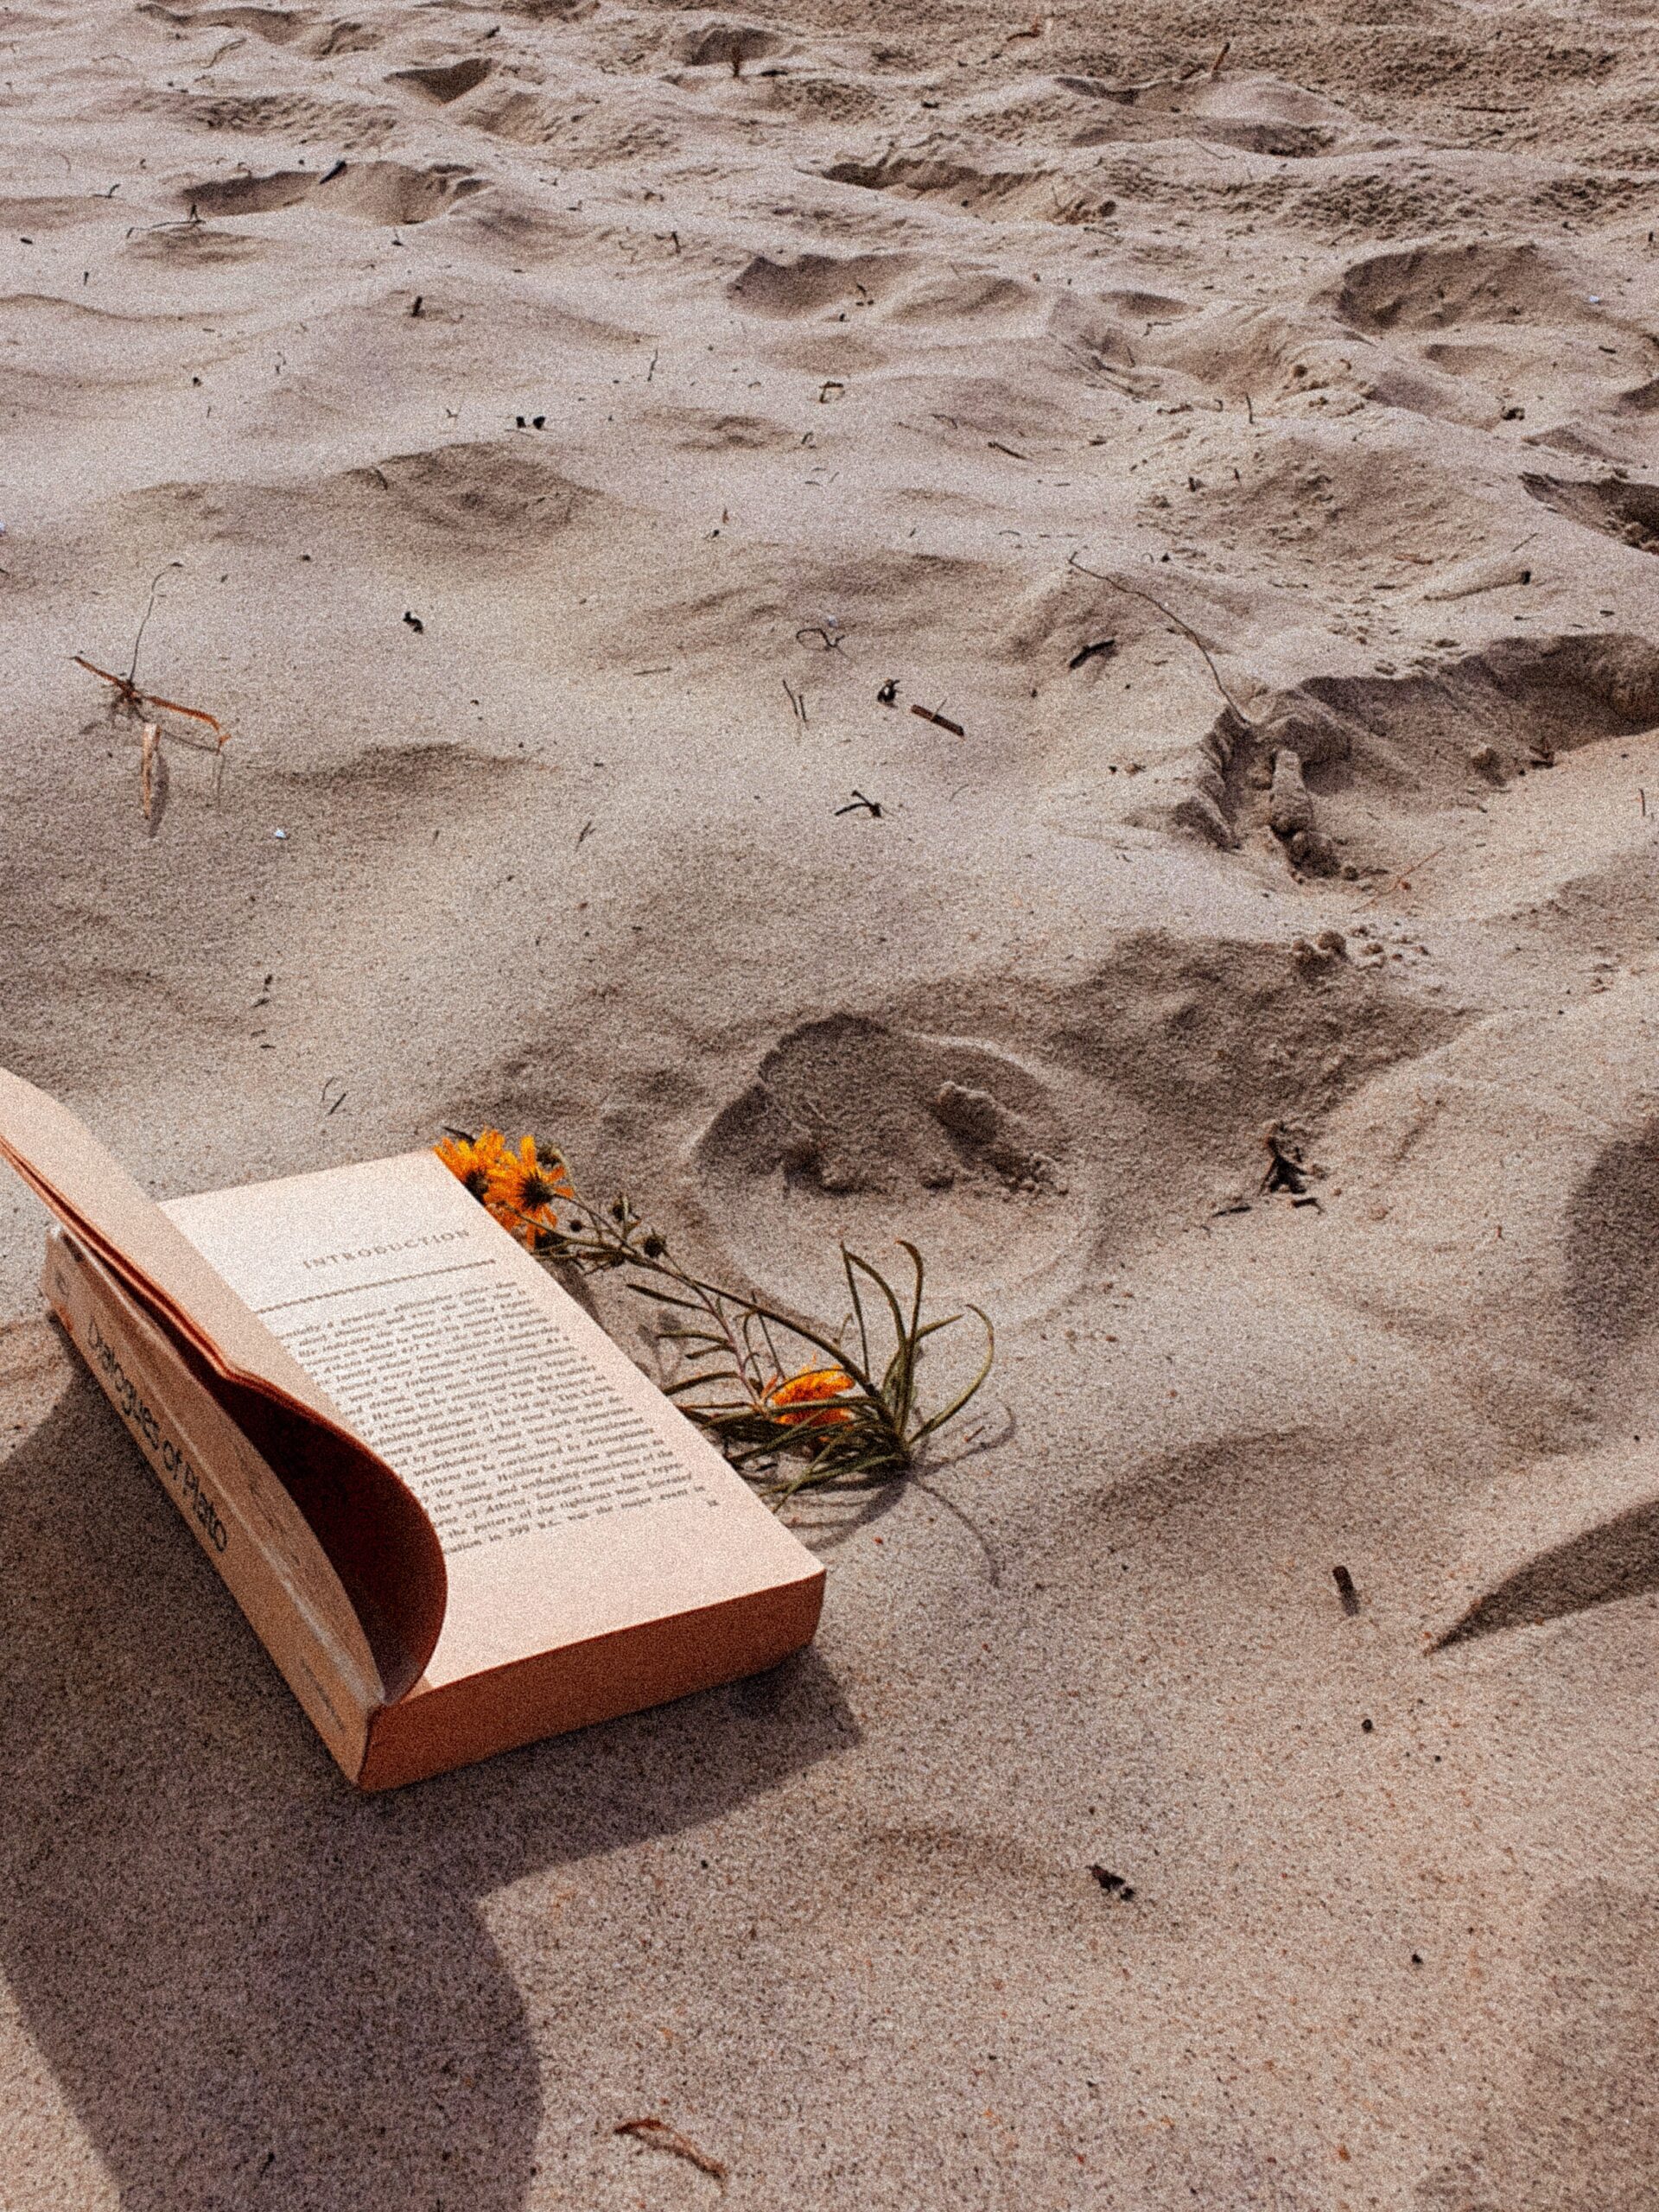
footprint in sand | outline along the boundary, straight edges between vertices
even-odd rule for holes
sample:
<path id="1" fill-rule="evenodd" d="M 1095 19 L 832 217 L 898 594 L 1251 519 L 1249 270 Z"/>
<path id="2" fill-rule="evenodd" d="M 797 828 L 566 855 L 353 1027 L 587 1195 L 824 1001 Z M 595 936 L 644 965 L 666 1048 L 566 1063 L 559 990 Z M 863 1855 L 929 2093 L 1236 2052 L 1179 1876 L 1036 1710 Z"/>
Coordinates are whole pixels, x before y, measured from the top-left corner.
<path id="1" fill-rule="evenodd" d="M 162 7 L 141 8 L 138 12 L 150 14 L 166 21 L 243 32 L 274 45 L 286 45 L 298 38 L 308 20 L 296 10 L 262 6 L 223 6 L 194 12 Z"/>
<path id="2" fill-rule="evenodd" d="M 816 1217 L 791 1233 L 784 1263 L 809 1270 L 791 1290 L 823 1299 L 823 1253 L 841 1236 L 886 1265 L 899 1235 L 917 1241 L 944 1280 L 1007 1285 L 1039 1274 L 1080 1236 L 1086 1211 L 1071 1194 L 1071 1140 L 1048 1084 L 1020 1059 L 979 1040 L 931 1037 L 862 1014 L 836 1014 L 788 1030 L 761 1058 L 753 1080 L 717 1114 L 695 1147 L 695 1166 L 736 1255 L 766 1280 L 778 1280 L 779 1223 L 801 1208 Z"/>
<path id="3" fill-rule="evenodd" d="M 1440 665 L 1404 675 L 1319 676 L 1255 703 L 1249 728 L 1224 714 L 1202 747 L 1203 785 L 1220 825 L 1206 833 L 1217 844 L 1274 830 L 1275 770 L 1281 756 L 1291 756 L 1307 795 L 1321 850 L 1309 865 L 1400 868 L 1408 864 L 1436 815 L 1484 804 L 1493 786 L 1603 738 L 1634 735 L 1659 725 L 1659 651 L 1637 636 L 1568 634 L 1536 639 L 1500 639 Z"/>
<path id="4" fill-rule="evenodd" d="M 931 202 L 988 221 L 1026 219 L 1061 224 L 1087 224 L 1114 212 L 1116 200 L 1050 168 L 988 167 L 948 154 L 894 156 L 890 152 L 875 160 L 846 159 L 832 162 L 818 172 L 828 181 L 905 199 Z"/>
<path id="5" fill-rule="evenodd" d="M 868 254 L 842 257 L 808 252 L 789 260 L 776 260 L 757 254 L 732 280 L 728 289 L 733 301 L 751 313 L 784 318 L 826 316 L 875 307 L 918 275 L 923 266 L 916 257 L 897 254 Z"/>
<path id="6" fill-rule="evenodd" d="M 823 1302 L 823 1253 L 842 1236 L 859 1249 L 892 1255 L 895 1236 L 911 1236 L 938 1265 L 942 1282 L 995 1289 L 1001 1311 L 1030 1310 L 1069 1272 L 1163 1243 L 1262 1183 L 1263 1128 L 1281 1122 L 1313 1128 L 1355 1084 L 1392 1060 L 1412 1057 L 1450 1033 L 1451 1018 L 1404 1001 L 1336 952 L 1220 941 L 1193 946 L 1143 931 L 1067 988 L 1027 1009 L 1007 1044 L 977 1036 L 975 1001 L 957 1002 L 963 1033 L 938 1035 L 893 1014 L 836 1014 L 785 1031 L 696 1141 L 691 1157 L 710 1212 L 746 1268 L 770 1282 L 782 1263 L 811 1269 L 794 1288 Z"/>
<path id="7" fill-rule="evenodd" d="M 1079 145 L 1196 139 L 1281 160 L 1312 159 L 1361 137 L 1343 109 L 1301 86 L 1269 77 L 1199 77 L 1190 80 L 1128 84 L 1069 75 L 1056 81 L 1066 92 L 1100 103 L 1102 114 L 1073 135 L 1071 143 Z"/>
<path id="8" fill-rule="evenodd" d="M 386 458 L 346 472 L 334 486 L 342 515 L 385 531 L 395 530 L 440 548 L 506 559 L 547 546 L 549 539 L 590 512 L 604 507 L 603 497 L 573 483 L 561 473 L 552 454 L 511 437 L 454 444 Z"/>
<path id="9" fill-rule="evenodd" d="M 1598 531 L 1643 552 L 1659 553 L 1659 486 L 1609 477 L 1598 480 L 1570 480 L 1529 472 L 1521 480 L 1528 494 L 1548 508 L 1586 528 Z"/>
<path id="10" fill-rule="evenodd" d="M 323 59 L 369 50 L 381 42 L 381 33 L 350 17 L 318 20 L 305 10 L 256 5 L 211 7 L 195 11 L 159 4 L 159 0 L 142 0 L 136 12 L 173 25 L 234 31 L 248 35 L 272 46 L 292 47 L 314 58 Z"/>

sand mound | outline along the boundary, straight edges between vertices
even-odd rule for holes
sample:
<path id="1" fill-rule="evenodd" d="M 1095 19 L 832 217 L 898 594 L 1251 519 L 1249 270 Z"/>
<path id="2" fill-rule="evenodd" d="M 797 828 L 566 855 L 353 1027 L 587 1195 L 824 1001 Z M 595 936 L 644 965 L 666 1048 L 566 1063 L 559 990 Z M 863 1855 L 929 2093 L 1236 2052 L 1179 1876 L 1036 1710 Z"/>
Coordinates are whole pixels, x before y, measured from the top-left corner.
<path id="1" fill-rule="evenodd" d="M 1408 847 L 1421 842 L 1427 818 L 1456 808 L 1484 808 L 1491 791 L 1529 770 L 1547 769 L 1573 747 L 1649 731 L 1659 724 L 1659 652 L 1637 637 L 1566 635 L 1552 639 L 1505 639 L 1409 676 L 1318 676 L 1255 702 L 1248 725 L 1230 709 L 1214 724 L 1201 756 L 1209 811 L 1195 824 L 1217 843 L 1277 837 L 1297 863 L 1318 870 L 1408 864 Z"/>
<path id="2" fill-rule="evenodd" d="M 1513 243 L 1472 240 L 1460 246 L 1427 245 L 1368 257 L 1351 264 L 1331 295 L 1332 305 L 1344 320 L 1363 331 L 1434 329 L 1501 322 L 1542 322 L 1553 327 L 1599 320 L 1586 287 L 1548 251 L 1529 240 Z"/>
<path id="3" fill-rule="evenodd" d="M 207 218 L 263 215 L 315 200 L 319 206 L 377 226 L 418 224 L 431 219 L 455 201 L 485 188 L 485 181 L 454 166 L 441 164 L 422 168 L 391 160 L 354 164 L 341 161 L 321 175 L 297 169 L 275 171 L 264 175 L 238 175 L 188 187 L 181 195 L 193 213 Z"/>
<path id="4" fill-rule="evenodd" d="M 1614 478 L 1598 480 L 1563 479 L 1529 473 L 1522 480 L 1524 489 L 1541 505 L 1585 527 L 1602 532 L 1643 553 L 1659 551 L 1659 486 Z"/>
<path id="5" fill-rule="evenodd" d="M 1659 1501 L 1618 1512 L 1586 1531 L 1541 1551 L 1484 1594 L 1438 1642 L 1442 1649 L 1471 1638 L 1522 1626 L 1539 1626 L 1562 1617 L 1659 1590 Z"/>

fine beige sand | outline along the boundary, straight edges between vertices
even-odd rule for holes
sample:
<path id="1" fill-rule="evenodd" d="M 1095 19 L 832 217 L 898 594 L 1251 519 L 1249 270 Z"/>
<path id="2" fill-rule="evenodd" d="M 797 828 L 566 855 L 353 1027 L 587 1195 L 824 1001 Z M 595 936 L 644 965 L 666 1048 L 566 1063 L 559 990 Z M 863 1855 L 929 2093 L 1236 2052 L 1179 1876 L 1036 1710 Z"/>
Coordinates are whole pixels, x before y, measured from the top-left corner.
<path id="1" fill-rule="evenodd" d="M 832 1568 L 820 1642 L 780 1674 L 372 1802 L 342 1783 L 38 1300 L 39 1210 L 1 1192 L 0 2201 L 9 2212 L 491 2212 L 975 2207 L 1024 2212 L 1639 2212 L 1659 2191 L 1659 19 L 1638 0 L 1338 0 L 1107 10 L 818 0 L 753 19 L 602 0 L 207 5 L 17 0 L 3 10 L 3 1062 L 68 1100 L 160 1196 L 382 1154 L 484 1118 L 554 1135 L 720 1264 L 834 1309 L 833 1245 L 914 1236 L 1001 1332 L 987 1400 L 916 1484 L 794 1516 Z M 219 772 L 174 720 L 144 818 L 138 728 L 71 655 L 125 671 L 151 592 L 137 681 L 231 728 Z M 620 2123 L 657 2117 L 729 2170 L 719 2179 Z"/>

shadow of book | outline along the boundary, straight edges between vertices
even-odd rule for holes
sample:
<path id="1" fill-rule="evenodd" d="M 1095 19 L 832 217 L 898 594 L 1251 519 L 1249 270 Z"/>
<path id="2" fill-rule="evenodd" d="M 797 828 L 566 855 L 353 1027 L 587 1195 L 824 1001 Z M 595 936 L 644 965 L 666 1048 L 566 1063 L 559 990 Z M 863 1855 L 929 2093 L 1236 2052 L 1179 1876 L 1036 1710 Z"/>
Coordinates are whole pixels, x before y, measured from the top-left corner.
<path id="1" fill-rule="evenodd" d="M 581 2005 L 565 2041 L 538 2051 L 519 1992 L 482 1908 L 519 1877 L 705 1823 L 858 1738 L 831 1673 L 810 1649 L 767 1675 L 522 1751 L 400 1792 L 365 1798 L 343 1780 L 89 1377 L 77 1372 L 0 1473 L 0 1554 L 9 1566 L 0 1751 L 9 1780 L 0 1828 L 0 1974 L 130 2212 L 197 2212 L 256 2200 L 323 2212 L 404 2212 L 435 2204 L 511 2212 L 530 2190 L 545 2063 L 571 2092 L 582 2080 Z M 623 1999 L 639 1931 L 619 1925 L 610 1975 Z M 595 1957 L 589 1929 L 579 1967 L 585 2004 Z"/>

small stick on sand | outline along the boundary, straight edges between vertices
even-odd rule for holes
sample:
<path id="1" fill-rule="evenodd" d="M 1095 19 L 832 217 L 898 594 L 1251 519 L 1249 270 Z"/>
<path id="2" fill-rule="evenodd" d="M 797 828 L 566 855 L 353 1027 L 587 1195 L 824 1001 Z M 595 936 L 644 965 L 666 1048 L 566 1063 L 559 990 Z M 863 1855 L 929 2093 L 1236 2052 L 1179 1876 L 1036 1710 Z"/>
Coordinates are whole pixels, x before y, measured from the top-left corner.
<path id="1" fill-rule="evenodd" d="M 195 77 L 191 80 L 193 84 L 199 82 L 217 66 L 218 62 L 231 52 L 245 44 L 244 37 L 238 36 L 226 41 L 213 54 Z"/>
<path id="2" fill-rule="evenodd" d="M 1413 861 L 1396 877 L 1383 886 L 1366 902 L 1360 911 L 1366 911 L 1391 893 L 1411 889 L 1411 876 L 1417 871 L 1441 855 L 1448 848 L 1444 845 Z"/>
<path id="3" fill-rule="evenodd" d="M 1150 604 L 1182 633 L 1201 654 L 1224 702 L 1247 726 L 1255 727 L 1253 717 L 1244 709 L 1225 684 L 1207 647 L 1195 630 L 1154 594 L 1141 588 L 1084 566 L 1073 553 L 1067 557 L 1069 568 Z"/>
<path id="4" fill-rule="evenodd" d="M 1294 1198 L 1301 1198 L 1306 1192 L 1309 1172 L 1306 1165 L 1290 1146 L 1284 1133 L 1276 1125 L 1265 1131 L 1263 1141 L 1270 1160 L 1259 1187 L 1264 1194 L 1283 1190 L 1288 1191 Z"/>
<path id="5" fill-rule="evenodd" d="M 143 817 L 147 823 L 152 822 L 158 748 L 161 733 L 159 724 L 147 721 L 143 726 L 141 762 L 141 802 Z"/>
<path id="6" fill-rule="evenodd" d="M 910 710 L 912 714 L 959 737 L 965 737 L 965 730 L 963 726 L 938 712 L 917 704 L 912 704 Z"/>
<path id="7" fill-rule="evenodd" d="M 726 2165 L 667 2123 L 656 2117 L 645 2116 L 619 2122 L 612 2131 L 616 2135 L 631 2135 L 681 2158 L 722 2184 L 728 2175 Z"/>

